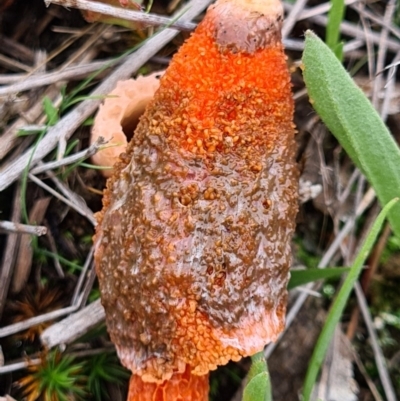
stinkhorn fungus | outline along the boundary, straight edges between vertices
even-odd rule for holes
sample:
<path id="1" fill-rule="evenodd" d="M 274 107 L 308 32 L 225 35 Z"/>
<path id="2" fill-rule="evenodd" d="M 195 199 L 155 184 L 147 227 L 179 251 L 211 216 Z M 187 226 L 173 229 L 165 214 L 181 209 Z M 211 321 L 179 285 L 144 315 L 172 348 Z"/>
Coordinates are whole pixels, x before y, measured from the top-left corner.
<path id="1" fill-rule="evenodd" d="M 294 160 L 295 148 L 291 86 L 280 34 L 283 12 L 280 0 L 218 0 L 209 9 L 203 21 L 174 57 L 128 146 L 107 183 L 95 238 L 97 270 L 108 329 L 122 363 L 132 371 L 130 400 L 207 400 L 206 394 L 172 396 L 173 390 L 183 380 L 207 391 L 201 377 L 220 365 L 260 351 L 266 343 L 275 340 L 284 327 L 291 251 L 290 245 L 297 211 L 297 171 Z"/>

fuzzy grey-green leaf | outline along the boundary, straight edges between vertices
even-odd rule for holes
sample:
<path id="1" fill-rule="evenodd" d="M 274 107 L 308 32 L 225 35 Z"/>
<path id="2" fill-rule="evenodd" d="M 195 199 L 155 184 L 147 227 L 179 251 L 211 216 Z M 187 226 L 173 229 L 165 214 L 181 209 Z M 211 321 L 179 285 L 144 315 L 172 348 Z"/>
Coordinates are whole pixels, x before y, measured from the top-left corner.
<path id="1" fill-rule="evenodd" d="M 348 154 L 365 175 L 373 187 L 382 205 L 386 204 L 392 199 L 400 195 L 400 151 L 385 125 L 378 114 L 364 94 L 356 85 L 329 48 L 311 31 L 307 31 L 302 61 L 304 68 L 303 75 L 312 104 L 326 125 L 339 141 Z M 398 204 L 390 211 L 389 220 L 396 235 L 400 237 L 400 205 Z"/>
<path id="2" fill-rule="evenodd" d="M 247 380 L 248 382 L 245 388 L 243 393 L 243 397 L 242 401 L 272 401 L 272 395 L 270 379 L 267 365 L 263 350 L 251 356 L 252 364 L 249 372 L 247 376 Z"/>
<path id="3" fill-rule="evenodd" d="M 243 393 L 243 397 L 242 401 L 271 401 L 270 390 L 270 381 L 269 376 L 267 372 L 263 372 L 258 374 L 252 379 L 249 382 L 246 386 Z"/>

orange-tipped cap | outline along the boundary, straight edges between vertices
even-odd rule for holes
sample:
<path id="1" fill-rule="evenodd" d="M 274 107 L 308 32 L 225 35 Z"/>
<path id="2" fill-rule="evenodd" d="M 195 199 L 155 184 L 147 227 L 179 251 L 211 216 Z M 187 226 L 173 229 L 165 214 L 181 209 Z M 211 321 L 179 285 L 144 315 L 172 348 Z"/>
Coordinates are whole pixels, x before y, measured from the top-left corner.
<path id="1" fill-rule="evenodd" d="M 96 235 L 96 263 L 108 328 L 122 362 L 145 381 L 162 382 L 189 365 L 193 374 L 202 375 L 222 364 L 260 351 L 266 343 L 275 340 L 283 328 L 287 297 L 286 288 L 291 260 L 290 240 L 294 229 L 297 206 L 297 171 L 294 159 L 295 152 L 292 97 L 290 79 L 280 38 L 281 8 L 277 1 L 218 0 L 209 10 L 204 20 L 175 56 L 130 143 L 107 186 Z"/>

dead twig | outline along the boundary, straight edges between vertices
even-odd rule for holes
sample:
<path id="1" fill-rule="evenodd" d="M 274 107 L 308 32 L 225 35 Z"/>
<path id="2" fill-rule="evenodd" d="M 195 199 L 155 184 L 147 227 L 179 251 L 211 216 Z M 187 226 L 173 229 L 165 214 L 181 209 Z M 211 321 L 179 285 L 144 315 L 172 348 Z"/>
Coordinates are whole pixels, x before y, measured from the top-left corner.
<path id="1" fill-rule="evenodd" d="M 79 300 L 79 294 L 83 284 L 88 274 L 88 270 L 91 265 L 93 265 L 94 246 L 92 246 L 87 256 L 83 267 L 81 272 L 77 283 L 75 288 L 71 303 L 73 304 L 77 304 Z"/>
<path id="2" fill-rule="evenodd" d="M 378 337 L 374 328 L 366 299 L 359 283 L 357 282 L 355 285 L 355 292 L 357 296 L 358 303 L 365 321 L 373 350 L 378 371 L 385 394 L 388 401 L 397 401 L 397 399 L 387 368 L 384 356 L 381 347 L 380 348 Z"/>
<path id="3" fill-rule="evenodd" d="M 29 173 L 29 178 L 38 185 L 54 196 L 56 197 L 69 206 L 75 210 L 80 214 L 85 217 L 94 225 L 96 225 L 96 221 L 94 217 L 93 212 L 85 205 L 81 199 L 77 199 L 77 195 L 69 191 L 70 195 L 70 198 L 75 198 L 71 200 L 62 195 L 46 184 L 34 175 Z"/>
<path id="4" fill-rule="evenodd" d="M 300 21 L 308 19 L 312 17 L 320 15 L 325 14 L 330 10 L 332 3 L 328 1 L 328 2 L 312 7 L 305 9 L 298 15 L 297 20 L 298 21 Z M 359 3 L 361 1 L 359 0 L 345 0 L 345 5 L 347 6 L 355 3 Z M 285 7 L 286 7 L 288 3 L 284 2 Z"/>
<path id="5" fill-rule="evenodd" d="M 388 47 L 389 35 L 389 30 L 388 28 L 391 24 L 394 12 L 395 12 L 396 0 L 390 0 L 386 8 L 385 14 L 383 19 L 384 24 L 381 31 L 379 43 L 379 50 L 375 69 L 376 73 L 377 73 L 383 70 L 387 52 Z M 382 87 L 383 78 L 382 74 L 377 74 L 375 78 L 373 88 L 372 103 L 375 108 L 379 111 L 378 99 L 379 93 Z"/>
<path id="6" fill-rule="evenodd" d="M 25 321 L 12 324 L 0 329 L 0 338 L 6 337 L 16 333 L 20 332 L 29 328 L 48 321 L 56 319 L 74 312 L 80 307 L 75 305 L 65 308 L 61 309 L 47 313 L 25 320 Z"/>
<path id="7" fill-rule="evenodd" d="M 4 231 L 8 233 L 31 234 L 29 235 L 41 236 L 46 234 L 48 229 L 44 226 L 40 226 L 30 225 L 12 222 L 13 221 L 0 221 L 0 230 Z"/>
<path id="8" fill-rule="evenodd" d="M 37 174 L 48 171 L 48 170 L 52 170 L 84 160 L 90 157 L 96 153 L 101 147 L 107 143 L 101 136 L 95 142 L 86 149 L 83 150 L 72 155 L 56 161 L 41 164 L 31 170 L 31 174 L 37 175 Z"/>
<path id="9" fill-rule="evenodd" d="M 62 344 L 68 344 L 81 336 L 100 323 L 105 320 L 105 314 L 104 309 L 101 304 L 100 300 L 97 300 L 76 313 L 57 323 L 56 323 L 44 330 L 40 337 L 42 344 L 49 348 Z"/>
<path id="10" fill-rule="evenodd" d="M 2 267 L 0 271 L 0 318 L 1 318 L 4 308 L 9 288 L 12 278 L 13 269 L 17 253 L 16 251 L 19 245 L 20 237 L 18 234 L 9 234 L 7 237 L 2 263 Z M 20 186 L 17 186 L 13 197 L 12 222 L 19 222 L 21 218 Z"/>
<path id="11" fill-rule="evenodd" d="M 303 10 L 307 2 L 307 0 L 297 0 L 287 16 L 284 21 L 283 27 L 282 30 L 282 36 L 283 38 L 287 38 L 294 26 L 297 21 L 299 16 Z"/>
<path id="12" fill-rule="evenodd" d="M 375 401 L 383 401 L 383 399 L 380 394 L 374 382 L 369 375 L 359 356 L 357 352 L 353 349 L 352 351 L 354 360 L 357 365 L 358 368 L 366 381 L 369 388 L 373 396 Z"/>
<path id="13" fill-rule="evenodd" d="M 24 361 L 12 363 L 2 366 L 0 366 L 0 374 L 4 374 L 9 373 L 23 369 L 27 368 L 28 366 L 37 365 L 41 363 L 41 359 L 37 358 L 33 358 L 35 359 L 31 359 Z M 1 397 L 0 400 L 1 401 Z"/>
<path id="14" fill-rule="evenodd" d="M 29 72 L 31 69 L 31 67 L 24 64 L 6 56 L 0 54 L 0 65 L 1 65 L 11 70 L 16 71 L 24 71 Z"/>
<path id="15" fill-rule="evenodd" d="M 396 102 L 395 98 L 399 95 L 395 93 L 396 79 L 395 80 L 396 74 L 400 60 L 400 50 L 396 55 L 391 64 L 388 71 L 387 76 L 386 83 L 384 87 L 384 96 L 381 109 L 381 114 L 383 121 L 386 121 L 389 114 L 390 114 L 392 106 L 392 101 Z"/>
<path id="16" fill-rule="evenodd" d="M 166 26 L 183 31 L 192 31 L 196 26 L 196 24 L 183 21 L 175 21 L 166 17 L 148 13 L 121 8 L 94 1 L 82 0 L 45 0 L 45 5 L 56 4 L 64 7 L 73 8 L 94 12 L 111 16 L 121 19 L 136 22 L 145 27 L 150 26 Z"/>
<path id="17" fill-rule="evenodd" d="M 340 26 L 340 31 L 341 33 L 357 39 L 364 40 L 364 41 L 369 40 L 374 44 L 379 45 L 381 38 L 381 34 L 377 32 L 372 31 L 364 32 L 363 29 L 352 23 L 345 21 L 343 21 Z M 310 21 L 322 26 L 327 26 L 328 21 L 328 17 L 324 15 L 316 15 L 309 17 Z M 400 42 L 390 38 L 386 41 L 387 49 L 393 52 L 398 52 L 400 49 Z M 288 3 L 284 3 L 286 10 L 290 12 L 294 6 Z M 304 9 L 303 13 L 309 12 L 311 9 Z M 303 19 L 303 14 L 300 14 L 298 20 Z"/>
<path id="18" fill-rule="evenodd" d="M 33 89 L 62 81 L 73 80 L 84 78 L 89 74 L 105 68 L 110 68 L 123 62 L 126 58 L 120 58 L 116 61 L 111 59 L 102 61 L 97 61 L 81 65 L 73 65 L 62 70 L 52 71 L 46 73 L 31 75 L 33 76 L 23 75 L 14 75 L 0 75 L 0 83 L 11 82 L 9 86 L 0 87 L 0 96 L 12 95 L 12 94 Z"/>
<path id="19" fill-rule="evenodd" d="M 43 106 L 41 98 L 40 100 L 36 100 L 33 104 L 29 104 L 29 110 L 26 112 L 22 112 L 20 117 L 14 122 L 4 131 L 0 137 L 0 161 L 8 154 L 17 142 L 19 138 L 18 133 L 22 128 L 28 124 L 38 123 L 39 124 L 45 121 L 45 118 L 43 114 Z M 53 101 L 59 94 L 60 89 L 58 84 L 49 87 L 42 96 L 46 96 Z"/>

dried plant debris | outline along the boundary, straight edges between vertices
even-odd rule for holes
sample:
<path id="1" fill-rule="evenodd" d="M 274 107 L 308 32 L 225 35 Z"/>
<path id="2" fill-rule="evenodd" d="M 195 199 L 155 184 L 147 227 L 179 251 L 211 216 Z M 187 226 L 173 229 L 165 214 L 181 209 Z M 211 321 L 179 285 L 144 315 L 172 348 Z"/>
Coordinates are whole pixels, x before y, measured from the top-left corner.
<path id="1" fill-rule="evenodd" d="M 358 401 L 358 386 L 353 377 L 353 353 L 347 339 L 341 330 L 337 327 L 325 361 L 320 381 L 315 389 L 314 398 L 333 401 Z"/>

